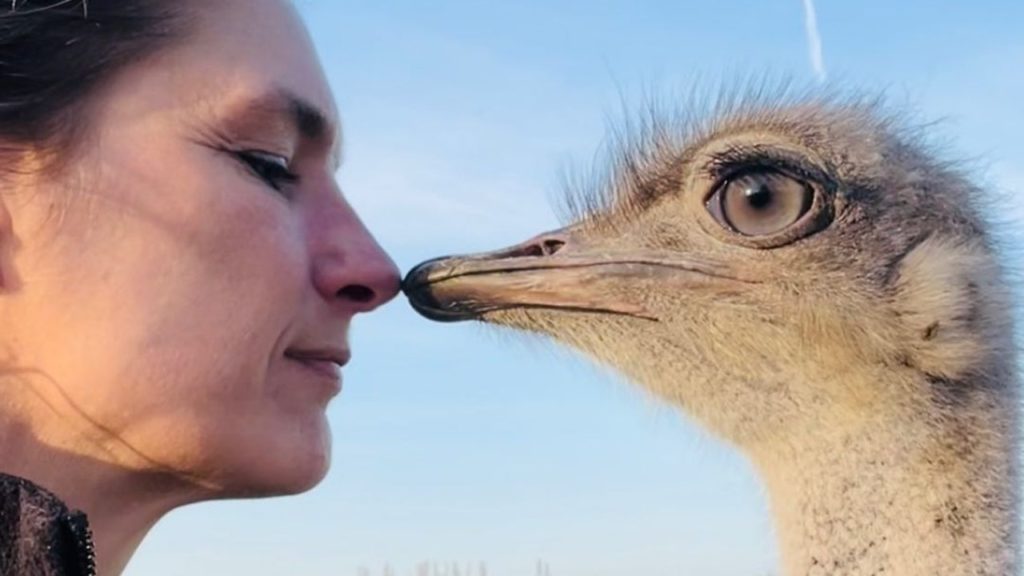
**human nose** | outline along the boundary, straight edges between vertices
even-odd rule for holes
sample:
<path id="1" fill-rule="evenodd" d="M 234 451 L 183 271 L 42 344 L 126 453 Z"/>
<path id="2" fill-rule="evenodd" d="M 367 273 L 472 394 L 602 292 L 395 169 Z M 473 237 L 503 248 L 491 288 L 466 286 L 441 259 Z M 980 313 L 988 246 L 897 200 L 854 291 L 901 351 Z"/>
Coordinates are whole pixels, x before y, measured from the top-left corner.
<path id="1" fill-rule="evenodd" d="M 395 297 L 400 287 L 400 273 L 394 262 L 378 243 L 352 208 L 344 199 L 339 199 L 336 209 L 321 211 L 319 216 L 324 219 L 314 235 L 314 245 L 313 273 L 316 289 L 326 301 L 339 303 L 355 313 L 371 311 Z"/>

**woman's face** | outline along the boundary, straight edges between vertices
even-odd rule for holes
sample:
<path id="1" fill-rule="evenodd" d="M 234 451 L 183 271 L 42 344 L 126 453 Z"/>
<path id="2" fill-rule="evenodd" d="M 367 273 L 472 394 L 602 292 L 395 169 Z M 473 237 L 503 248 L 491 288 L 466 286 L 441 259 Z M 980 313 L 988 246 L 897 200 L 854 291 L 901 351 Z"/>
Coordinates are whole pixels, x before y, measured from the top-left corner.
<path id="1" fill-rule="evenodd" d="M 121 72 L 98 93 L 86 142 L 60 177 L 38 177 L 5 205 L 11 219 L 1 301 L 8 360 L 43 408 L 27 412 L 36 435 L 57 449 L 72 450 L 139 470 L 169 469 L 192 479 L 205 492 L 223 495 L 288 493 L 309 488 L 322 478 L 329 464 L 330 440 L 324 407 L 340 390 L 332 362 L 343 363 L 349 352 L 348 328 L 354 316 L 390 300 L 398 289 L 398 271 L 361 223 L 334 183 L 342 148 L 335 105 L 305 29 L 290 4 L 282 0 L 233 0 L 197 4 L 196 33 L 152 59 Z"/>

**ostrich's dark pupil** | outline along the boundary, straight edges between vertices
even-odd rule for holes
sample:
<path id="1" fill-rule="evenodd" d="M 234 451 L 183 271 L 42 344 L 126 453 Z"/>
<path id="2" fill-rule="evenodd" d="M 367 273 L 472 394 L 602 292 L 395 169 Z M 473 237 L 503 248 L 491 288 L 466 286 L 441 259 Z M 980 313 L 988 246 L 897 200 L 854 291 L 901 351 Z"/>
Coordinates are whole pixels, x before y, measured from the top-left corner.
<path id="1" fill-rule="evenodd" d="M 751 207 L 757 210 L 762 210 L 768 207 L 772 204 L 774 196 L 772 189 L 765 182 L 757 182 L 747 187 L 744 193 L 748 203 Z"/>

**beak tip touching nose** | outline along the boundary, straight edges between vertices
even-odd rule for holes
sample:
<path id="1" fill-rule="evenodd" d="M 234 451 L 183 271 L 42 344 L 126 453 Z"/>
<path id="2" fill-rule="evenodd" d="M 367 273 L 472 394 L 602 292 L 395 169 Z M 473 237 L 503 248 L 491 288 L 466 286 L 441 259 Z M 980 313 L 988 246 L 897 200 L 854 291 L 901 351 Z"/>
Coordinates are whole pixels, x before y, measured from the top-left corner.
<path id="1" fill-rule="evenodd" d="M 445 259 L 445 257 L 441 257 L 425 261 L 418 264 L 411 269 L 400 282 L 400 289 L 407 295 L 416 290 L 428 284 L 430 281 L 429 277 L 432 270 L 437 263 Z"/>

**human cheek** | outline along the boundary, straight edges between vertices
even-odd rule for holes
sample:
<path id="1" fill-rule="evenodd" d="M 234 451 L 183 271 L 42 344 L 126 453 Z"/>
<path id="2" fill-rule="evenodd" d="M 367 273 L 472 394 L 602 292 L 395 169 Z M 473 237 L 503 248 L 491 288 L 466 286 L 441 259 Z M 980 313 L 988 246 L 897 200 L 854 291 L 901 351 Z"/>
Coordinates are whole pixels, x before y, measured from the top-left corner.
<path id="1" fill-rule="evenodd" d="M 233 311 L 234 324 L 243 333 L 262 334 L 264 339 L 278 340 L 294 321 L 300 309 L 309 280 L 308 259 L 301 229 L 286 210 L 275 210 L 270 213 L 259 213 L 237 218 L 223 230 L 224 236 L 217 241 L 221 251 L 212 267 L 220 271 L 217 289 Z"/>
<path id="2" fill-rule="evenodd" d="M 207 190 L 210 200 L 206 208 L 187 221 L 169 241 L 178 248 L 168 246 L 161 258 L 173 273 L 151 278 L 149 294 L 159 294 L 161 329 L 153 331 L 153 337 L 163 341 L 177 333 L 175 348 L 191 349 L 197 359 L 205 357 L 216 365 L 210 367 L 222 376 L 264 365 L 291 322 L 301 298 L 305 264 L 304 244 L 286 206 L 270 198 L 255 196 L 248 189 L 234 190 Z"/>

